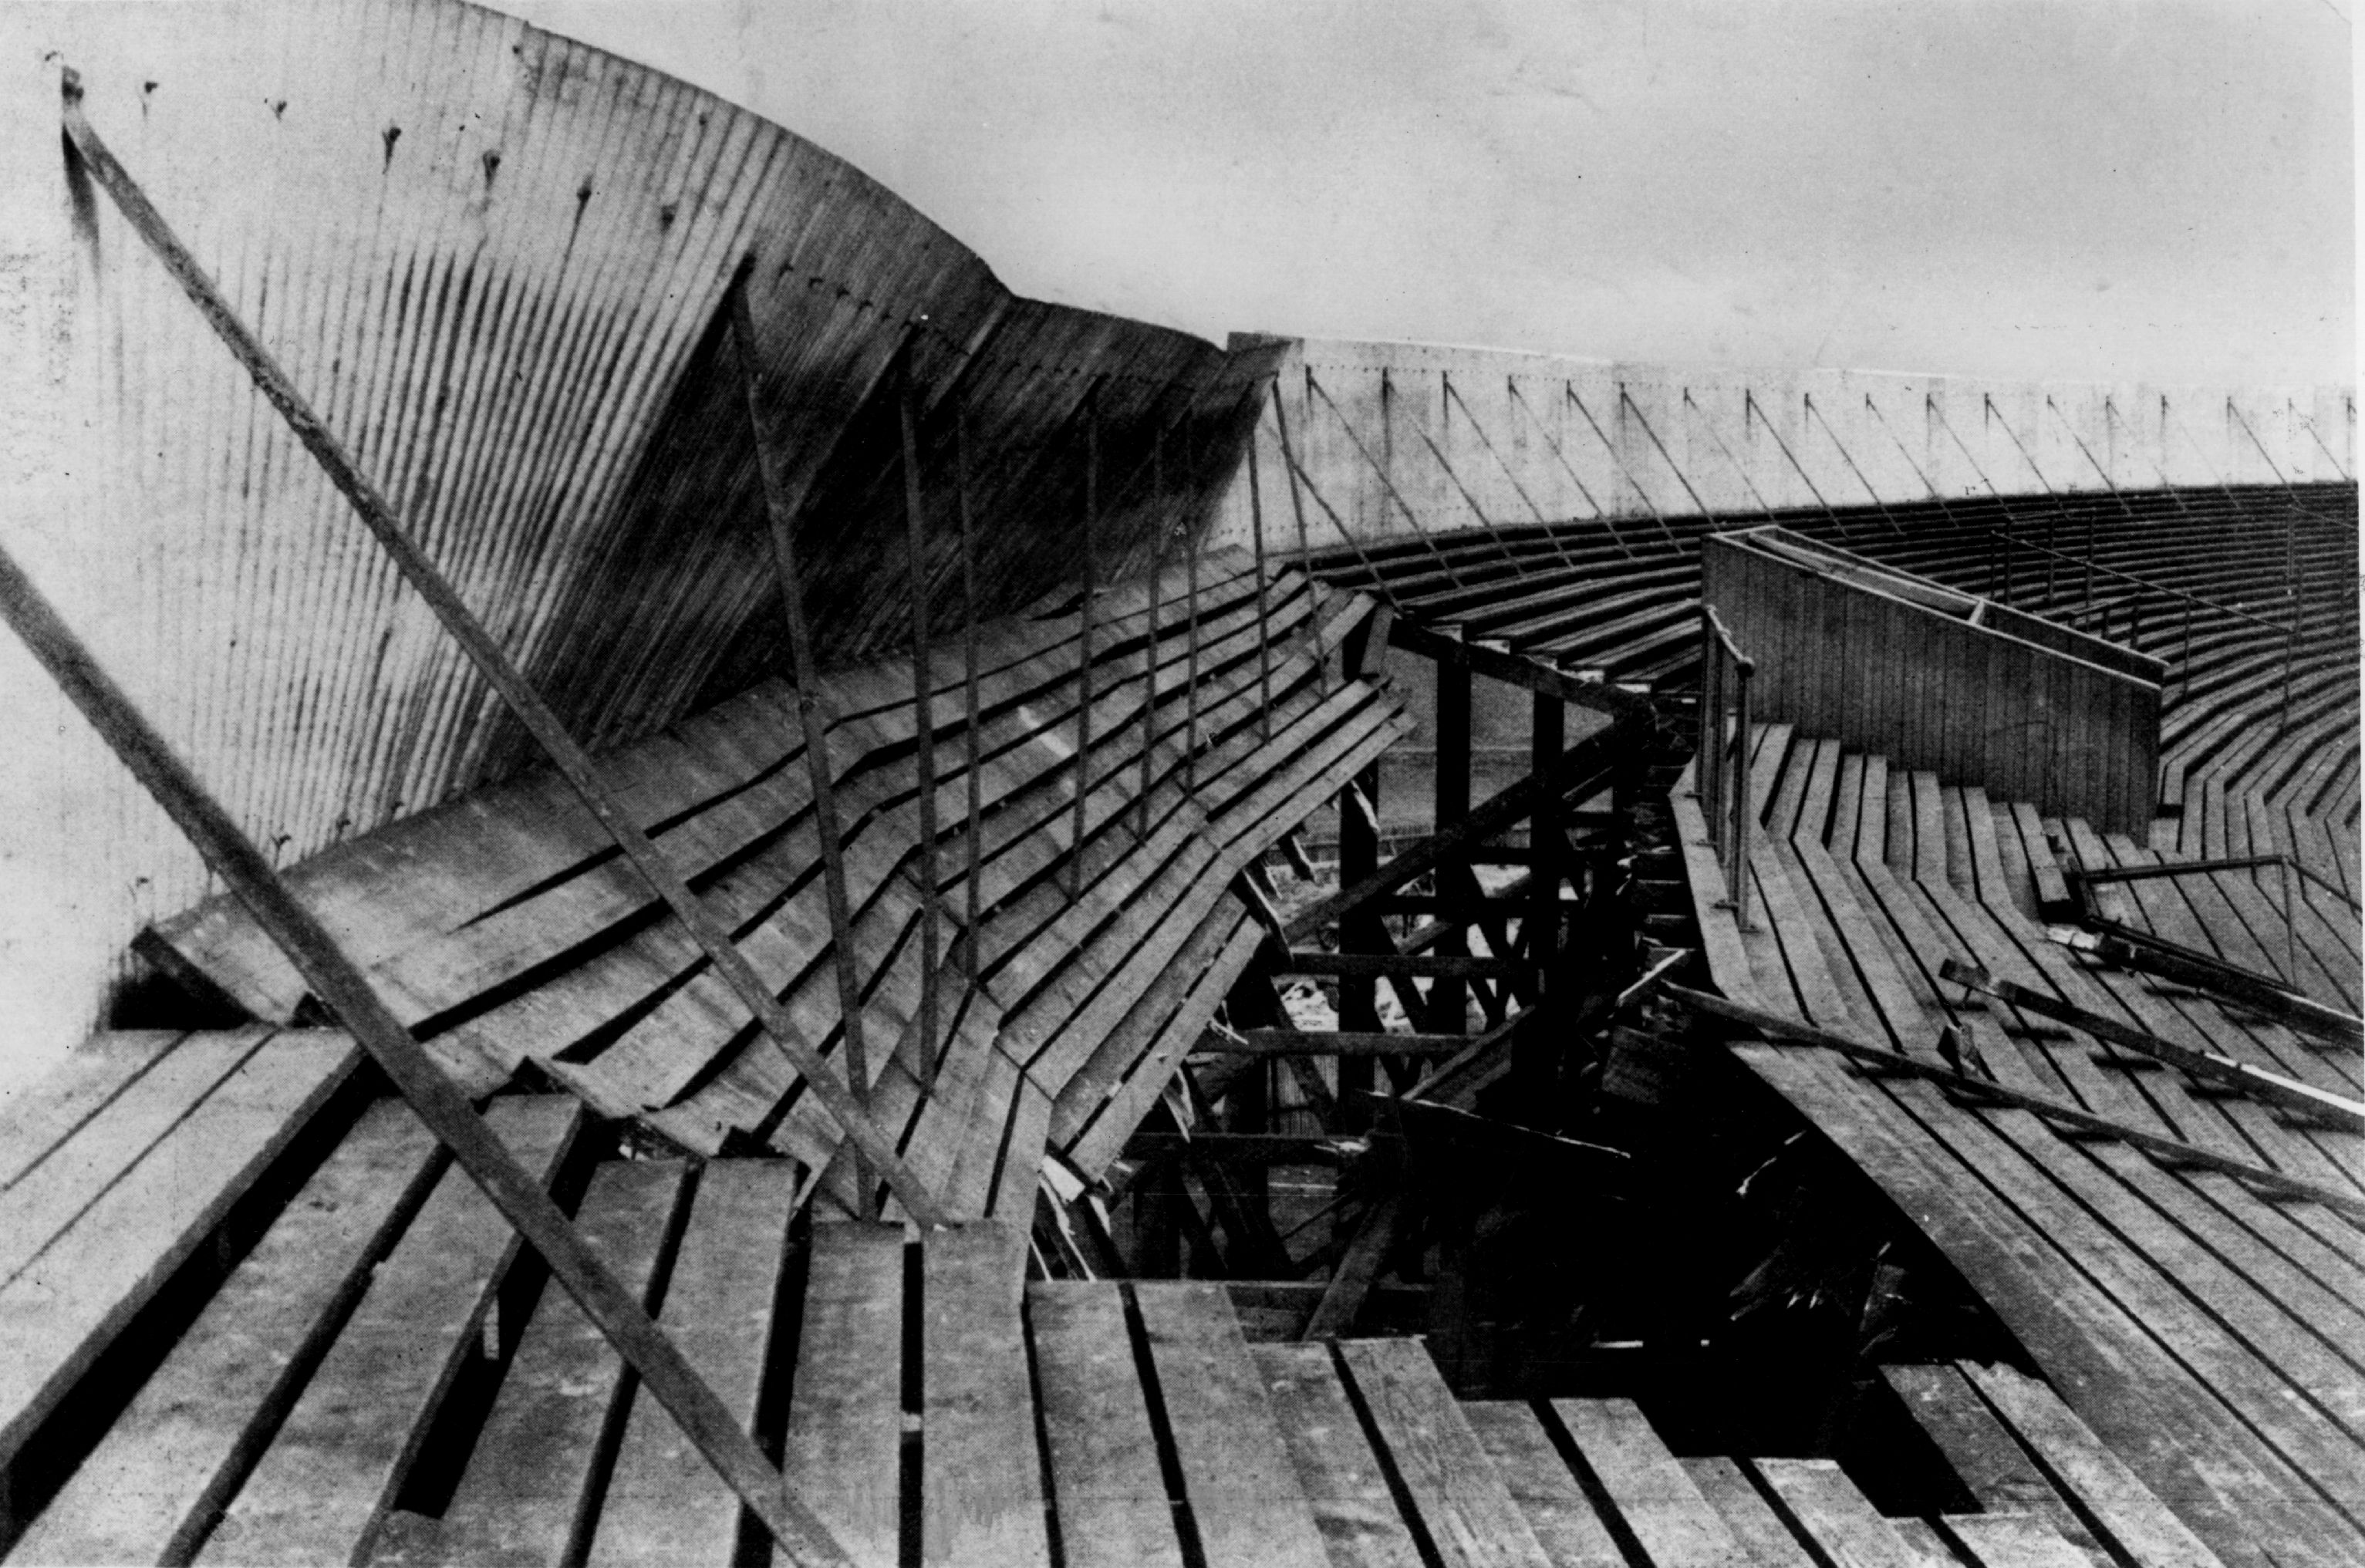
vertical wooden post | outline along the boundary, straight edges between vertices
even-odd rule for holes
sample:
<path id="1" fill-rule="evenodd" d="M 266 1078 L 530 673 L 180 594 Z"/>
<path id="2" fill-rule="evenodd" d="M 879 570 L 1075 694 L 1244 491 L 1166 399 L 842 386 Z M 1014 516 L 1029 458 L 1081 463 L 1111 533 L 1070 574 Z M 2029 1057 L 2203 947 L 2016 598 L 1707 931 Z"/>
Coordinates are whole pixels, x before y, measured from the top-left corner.
<path id="1" fill-rule="evenodd" d="M 1339 796 L 1339 885 L 1350 888 L 1376 872 L 1379 862 L 1378 823 L 1381 802 L 1381 763 L 1376 759 L 1365 767 Z M 1339 1129 L 1358 1132 L 1370 1125 L 1371 1106 L 1366 1095 L 1376 1084 L 1374 1058 L 1364 1055 L 1336 1058 Z M 1343 977 L 1339 981 L 1340 1029 L 1351 1032 L 1376 1033 L 1382 1028 L 1375 1001 L 1380 981 L 1374 977 Z M 1356 910 L 1341 918 L 1339 945 L 1343 952 L 1376 952 L 1385 946 L 1383 916 Z M 1348 679 L 1359 678 L 1379 655 L 1372 646 L 1373 618 L 1366 618 L 1351 630 L 1341 648 L 1341 667 Z"/>
<path id="2" fill-rule="evenodd" d="M 757 456 L 782 603 L 823 865 L 825 905 L 832 934 L 832 957 L 841 1013 L 841 1028 L 849 1090 L 867 1113 L 869 1084 L 862 999 L 840 823 L 817 687 L 817 668 L 796 552 L 793 509 L 787 498 L 760 394 L 752 315 L 742 286 L 732 292 L 733 331 L 741 363 L 744 400 Z M 869 1162 L 857 1147 L 856 1158 L 857 1218 L 870 1217 L 877 1183 Z"/>
<path id="3" fill-rule="evenodd" d="M 933 1062 L 940 1036 L 941 891 L 938 879 L 936 745 L 933 667 L 930 656 L 929 611 L 930 591 L 924 487 L 920 466 L 916 403 L 910 353 L 907 348 L 901 377 L 900 424 L 909 555 L 916 745 L 917 816 L 923 898 L 921 958 L 920 1061 Z"/>
<path id="4" fill-rule="evenodd" d="M 1540 1002 L 1552 989 L 1553 961 L 1559 947 L 1560 890 L 1565 842 L 1560 800 L 1548 794 L 1539 804 L 1531 820 L 1530 868 L 1531 898 L 1526 945 L 1538 976 L 1537 993 Z M 1557 763 L 1565 746 L 1565 705 L 1558 696 L 1537 691 L 1532 696 L 1531 728 L 1531 771 L 1541 773 Z"/>
<path id="5" fill-rule="evenodd" d="M 1093 689 L 1093 647 L 1098 586 L 1097 558 L 1099 434 L 1096 385 L 1085 393 L 1085 451 L 1082 482 L 1082 596 L 1080 630 L 1078 678 L 1080 698 L 1074 800 L 1070 840 L 1070 900 L 1081 897 L 1083 874 L 1083 850 L 1090 782 Z"/>
<path id="6" fill-rule="evenodd" d="M 1434 828 L 1440 833 L 1468 816 L 1471 790 L 1472 678 L 1467 664 L 1440 661 L 1436 666 L 1436 715 L 1434 789 Z M 1459 978 L 1440 976 L 1432 981 L 1429 999 L 1431 1030 L 1441 1033 L 1462 1033 L 1466 1027 L 1468 983 Z M 1469 944 L 1458 916 L 1448 916 L 1456 921 L 1455 928 L 1441 937 L 1433 950 L 1440 956 L 1467 956 Z M 1445 878 L 1436 878 L 1440 894 L 1444 890 Z"/>
<path id="7" fill-rule="evenodd" d="M 1751 669 L 1745 665 L 1735 665 L 1736 684 L 1734 756 L 1732 787 L 1732 879 L 1737 926 L 1743 931 L 1749 930 L 1748 896 L 1750 834 L 1754 813 L 1751 795 Z"/>

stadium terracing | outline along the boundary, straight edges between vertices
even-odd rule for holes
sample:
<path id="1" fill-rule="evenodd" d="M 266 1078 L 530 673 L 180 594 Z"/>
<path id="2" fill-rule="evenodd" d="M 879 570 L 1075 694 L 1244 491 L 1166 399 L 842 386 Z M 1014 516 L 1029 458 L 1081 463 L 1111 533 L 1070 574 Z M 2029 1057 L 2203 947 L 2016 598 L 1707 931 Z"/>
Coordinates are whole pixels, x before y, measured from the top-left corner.
<path id="1" fill-rule="evenodd" d="M 2365 1559 L 2365 1047 L 2360 1027 L 2356 415 L 2350 390 L 2012 384 L 1893 373 L 1687 371 L 1483 351 L 1236 334 L 1227 344 L 1009 294 L 977 256 L 841 160 L 684 84 L 457 0 L 363 0 L 334 7 L 27 11 L 45 73 L 6 100 L 9 179 L 54 193 L 49 226 L 11 241 L 24 339 L 5 410 L 13 490 L 0 544 L 16 728 L 58 740 L 0 756 L 10 902 L 89 1036 L 0 1107 L 0 1540 L 9 1561 L 1698 1565 L 2353 1564 Z"/>

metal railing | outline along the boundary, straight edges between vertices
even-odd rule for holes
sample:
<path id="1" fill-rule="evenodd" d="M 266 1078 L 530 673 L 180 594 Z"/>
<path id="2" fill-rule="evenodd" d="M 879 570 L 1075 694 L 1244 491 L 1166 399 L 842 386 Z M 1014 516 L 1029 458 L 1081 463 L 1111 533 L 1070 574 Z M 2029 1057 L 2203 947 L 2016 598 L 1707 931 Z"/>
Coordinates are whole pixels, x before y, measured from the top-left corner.
<path id="1" fill-rule="evenodd" d="M 1695 790 L 1730 893 L 1728 902 L 1740 929 L 1748 930 L 1748 848 L 1754 815 L 1750 787 L 1751 683 L 1754 674 L 1754 663 L 1741 652 L 1711 606 L 1701 605 L 1701 664 Z"/>

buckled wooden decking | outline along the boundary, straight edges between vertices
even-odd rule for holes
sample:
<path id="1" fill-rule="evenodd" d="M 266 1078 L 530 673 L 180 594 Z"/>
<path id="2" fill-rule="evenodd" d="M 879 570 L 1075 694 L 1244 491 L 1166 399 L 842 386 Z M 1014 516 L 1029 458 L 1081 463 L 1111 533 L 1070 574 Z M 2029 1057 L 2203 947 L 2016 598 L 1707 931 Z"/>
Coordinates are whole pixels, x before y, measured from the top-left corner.
<path id="1" fill-rule="evenodd" d="M 911 667 L 880 664 L 823 681 L 868 1033 L 874 1114 L 959 1215 L 1031 1214 L 1037 1168 L 1048 1143 L 1089 1177 L 1114 1157 L 1240 970 L 1260 935 L 1231 881 L 1407 727 L 1399 704 L 1373 684 L 1327 678 L 1318 661 L 1369 604 L 1291 574 L 1260 587 L 1253 566 L 1234 554 L 1109 589 L 1096 607 L 1089 688 L 1079 673 L 1081 616 L 1067 605 L 988 628 L 980 664 L 979 778 L 969 778 L 963 662 L 948 654 L 934 662 L 939 839 L 920 839 Z M 469 798 L 327 852 L 288 876 L 445 1068 L 481 1094 L 527 1062 L 606 1115 L 636 1116 L 682 1148 L 707 1154 L 752 1142 L 797 1157 L 842 1206 L 854 1208 L 853 1161 L 838 1159 L 838 1131 L 684 933 L 555 779 L 536 778 Z M 607 760 L 610 779 L 826 1053 L 843 1045 L 810 788 L 790 692 L 773 681 Z M 263 1017 L 293 1017 L 305 985 L 236 901 L 220 898 L 156 929 L 148 947 Z M 943 913 L 939 1038 L 923 1039 L 923 928 L 931 868 Z M 1084 691 L 1092 697 L 1091 789 L 1075 834 L 1076 719 Z M 976 924 L 970 926 L 968 790 L 978 786 Z"/>
<path id="2" fill-rule="evenodd" d="M 2099 1018 L 2354 1101 L 2365 1072 L 2353 1049 L 2309 1038 L 2271 1017 L 2094 960 L 2039 921 L 2064 859 L 2102 866 L 2151 854 L 1918 773 L 1772 725 L 1757 732 L 1753 794 L 1764 828 L 1749 857 L 1755 918 L 1737 930 L 1697 808 L 1680 787 L 1676 800 L 1704 944 L 1718 987 L 1732 997 L 1943 1070 L 1957 1070 L 2227 1161 L 2311 1182 L 2338 1202 L 2297 1199 L 2108 1137 L 2077 1136 L 2034 1114 L 1955 1095 L 1926 1079 L 1862 1070 L 1817 1045 L 1740 1044 L 1733 1048 L 1887 1190 L 1956 1264 L 2107 1445 L 2227 1562 L 2355 1562 L 2365 1551 L 2365 1137 L 2348 1126 L 2172 1067 L 1943 979 L 1947 961 L 1970 964 Z M 2244 910 L 2259 894 L 2239 873 L 2110 888 L 2156 927 L 2276 971 Z M 2302 928 L 2313 981 L 2353 998 L 2354 948 L 2322 925 Z"/>
<path id="3" fill-rule="evenodd" d="M 580 1226 L 858 1563 L 1094 1564 L 1630 1564 L 1732 1568 L 1835 1561 L 1924 1568 L 1944 1535 L 1978 1564 L 2081 1564 L 2079 1548 L 2143 1563 L 2206 1563 L 2213 1559 L 2043 1384 L 2001 1366 L 1890 1368 L 1891 1382 L 1961 1477 L 1956 1512 L 1885 1518 L 1830 1461 L 1678 1458 L 1626 1400 L 1456 1401 L 1417 1339 L 1250 1344 L 1220 1283 L 1028 1281 L 1024 1231 L 987 1221 L 919 1237 L 900 1225 L 801 1221 L 790 1160 L 595 1159 L 571 1097 L 500 1095 L 486 1114 L 525 1167 L 567 1199 Z M 165 1339 L 137 1363 L 81 1381 L 108 1337 L 94 1331 L 49 1383 L 100 1410 L 94 1427 L 16 1494 L 25 1527 L 9 1562 L 745 1562 L 760 1549 L 741 1506 L 398 1100 L 349 1107 L 334 1145 L 264 1175 L 277 1204 L 211 1273 L 180 1274 Z M 203 1114 L 219 1092 L 174 1088 L 279 1042 L 330 1078 L 354 1053 L 336 1036 L 110 1041 L 16 1113 L 51 1128 L 52 1190 L 90 1199 L 219 1144 Z M 125 1267 L 154 1282 L 174 1273 L 173 1244 L 122 1236 Z M 167 1103 L 190 1114 L 140 1150 L 133 1129 Z M 250 1191 L 252 1161 L 203 1187 L 214 1204 Z M 292 1103 L 257 1118 L 284 1135 L 310 1120 Z M 17 1382 L 33 1355 L 18 1335 L 4 1350 Z"/>

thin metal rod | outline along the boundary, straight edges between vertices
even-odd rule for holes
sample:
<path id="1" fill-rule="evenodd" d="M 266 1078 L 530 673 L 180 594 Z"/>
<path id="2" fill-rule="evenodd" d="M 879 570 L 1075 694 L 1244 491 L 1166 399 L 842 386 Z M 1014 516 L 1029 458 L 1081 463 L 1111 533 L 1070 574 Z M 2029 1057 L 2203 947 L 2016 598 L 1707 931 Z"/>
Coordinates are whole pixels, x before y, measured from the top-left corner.
<path id="1" fill-rule="evenodd" d="M 1384 490 L 1412 526 L 1414 532 L 1456 587 L 1465 586 L 1453 560 L 1437 543 L 1418 514 L 1395 486 L 1387 462 L 1372 454 L 1335 400 L 1316 379 L 1309 365 L 1305 374 L 1310 396 L 1318 395 L 1330 409 L 1342 432 L 1379 479 Z M 1390 383 L 1386 370 L 1382 371 L 1382 401 L 1384 434 L 1389 430 Z"/>
<path id="2" fill-rule="evenodd" d="M 65 73 L 64 129 L 87 167 L 347 500 L 362 522 L 550 758 L 591 814 L 684 926 L 857 1148 L 870 1156 L 912 1215 L 925 1226 L 943 1224 L 943 1208 L 870 1121 L 855 1092 L 803 1038 L 716 918 L 692 894 L 678 871 L 616 801 L 577 742 L 411 539 L 393 510 L 229 306 L 204 271 L 81 114 L 79 79 Z"/>
<path id="3" fill-rule="evenodd" d="M 1833 426 L 1813 402 L 1811 393 L 1802 393 L 1802 408 L 1821 425 L 1832 443 L 1894 532 L 1903 538 L 1906 532 L 1856 463 Z M 1866 394 L 1866 401 L 1870 402 L 1870 395 Z"/>
<path id="4" fill-rule="evenodd" d="M 1579 494 L 1607 529 L 1613 542 L 1629 559 L 1634 558 L 1635 553 L 1610 512 L 1600 504 L 1570 462 L 1559 442 L 1519 389 L 1515 376 L 1506 376 L 1509 398 L 1525 413 L 1529 420 L 1575 487 Z"/>
<path id="5" fill-rule="evenodd" d="M 743 282 L 731 292 L 731 322 L 741 369 L 743 400 L 757 459 L 785 622 L 822 862 L 825 906 L 831 932 L 831 957 L 839 1003 L 844 1059 L 854 1101 L 867 1113 L 869 1077 L 864 1013 L 853 916 L 845 868 L 842 834 L 827 745 L 827 722 L 820 703 L 817 667 L 795 543 L 795 511 L 779 468 L 778 448 L 763 399 L 752 314 Z M 857 1217 L 869 1218 L 877 1182 L 864 1150 L 856 1147 Z"/>
<path id="6" fill-rule="evenodd" d="M 1137 790 L 1135 835 L 1138 843 L 1148 838 L 1160 663 L 1160 614 L 1162 593 L 1162 574 L 1169 532 L 1160 505 L 1165 495 L 1162 428 L 1153 433 L 1151 514 L 1154 520 L 1147 610 L 1147 644 L 1144 655 L 1145 685 L 1140 724 L 1140 758 Z"/>
<path id="7" fill-rule="evenodd" d="M 1268 600 L 1268 563 L 1257 454 L 1253 430 L 1246 451 L 1251 515 L 1253 550 L 1257 577 L 1258 646 L 1260 688 L 1261 740 L 1270 743 L 1272 733 L 1272 704 Z"/>
<path id="8" fill-rule="evenodd" d="M 1978 1099 L 2031 1112 L 2046 1119 L 2110 1137 L 2175 1162 L 2222 1171 L 2263 1190 L 2307 1199 L 2348 1215 L 2365 1216 L 2365 1203 L 2353 1193 L 2289 1177 L 2272 1170 L 2242 1163 L 2205 1148 L 2180 1143 L 2101 1117 L 2068 1104 L 2042 1099 L 1883 1047 L 1838 1035 L 1782 1014 L 1682 987 L 1668 986 L 1664 993 L 1698 1013 L 1754 1027 L 1770 1038 L 1801 1041 L 1882 1066 L 1883 1070 L 1932 1081 Z"/>
<path id="9" fill-rule="evenodd" d="M 941 892 L 938 875 L 934 669 L 930 655 L 930 594 L 925 495 L 917 429 L 917 396 L 909 350 L 904 354 L 899 402 L 902 458 L 904 474 L 910 579 L 916 743 L 917 819 L 923 897 L 921 961 L 920 1061 L 934 1061 L 940 1038 Z"/>
<path id="10" fill-rule="evenodd" d="M 1625 410 L 1631 409 L 1652 444 L 1659 453 L 1669 470 L 1687 491 L 1703 518 L 1710 515 L 1710 511 L 1687 476 L 1675 462 L 1638 403 L 1633 400 L 1620 382 L 1620 392 L 1621 417 Z"/>
<path id="11" fill-rule="evenodd" d="M 965 398 L 956 406 L 954 420 L 954 462 L 966 623 L 964 633 L 967 808 L 966 947 L 971 983 L 976 980 L 982 946 L 980 931 L 981 891 L 981 757 L 980 670 L 980 603 L 977 592 L 974 536 L 968 461 L 967 407 Z"/>
<path id="12" fill-rule="evenodd" d="M 2283 909 L 2286 924 L 2286 980 L 2295 991 L 2300 983 L 2295 954 L 2295 909 L 2291 874 L 2292 861 L 2288 856 L 2279 856 L 2277 859 L 2280 870 Z"/>
<path id="13" fill-rule="evenodd" d="M 844 1563 L 846 1557 L 824 1527 L 790 1496 L 781 1477 L 672 1342 L 592 1252 L 566 1216 L 476 1114 L 466 1098 L 397 1019 L 314 915 L 291 895 L 264 857 L 68 628 L 5 549 L 0 549 L 0 613 L 86 719 L 260 924 L 503 1215 L 548 1264 L 554 1275 L 734 1491 L 763 1519 L 789 1557 L 802 1564 Z"/>
<path id="14" fill-rule="evenodd" d="M 1201 592 L 1200 553 L 1194 543 L 1186 553 L 1186 650 L 1185 732 L 1183 767 L 1183 789 L 1186 795 L 1195 791 L 1197 756 L 1199 746 L 1199 695 Z"/>
<path id="15" fill-rule="evenodd" d="M 1574 389 L 1573 383 L 1564 381 L 1564 390 L 1566 399 L 1576 407 L 1620 471 L 1632 487 L 1645 508 L 1659 524 L 1671 545 L 1680 548 L 1680 542 L 1667 519 L 1657 507 L 1614 442 L 1607 434 Z M 1625 396 L 1621 386 L 1620 396 Z"/>
<path id="16" fill-rule="evenodd" d="M 1083 884 L 1083 848 L 1090 783 L 1093 691 L 1093 646 L 1098 595 L 1098 491 L 1099 445 L 1098 384 L 1087 390 L 1083 409 L 1085 420 L 1084 465 L 1082 478 L 1082 593 L 1080 631 L 1078 677 L 1080 700 L 1075 768 L 1075 792 L 1070 837 L 1070 899 L 1080 898 Z"/>

